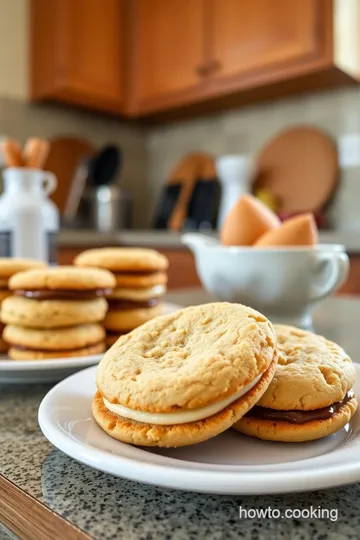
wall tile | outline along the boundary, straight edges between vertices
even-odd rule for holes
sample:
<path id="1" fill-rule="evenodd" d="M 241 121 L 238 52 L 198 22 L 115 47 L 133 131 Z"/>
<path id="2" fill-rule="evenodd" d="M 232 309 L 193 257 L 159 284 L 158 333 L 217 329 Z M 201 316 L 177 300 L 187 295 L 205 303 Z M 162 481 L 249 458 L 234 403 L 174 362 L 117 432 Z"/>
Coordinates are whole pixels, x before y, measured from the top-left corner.
<path id="1" fill-rule="evenodd" d="M 217 155 L 229 153 L 243 153 L 254 156 L 272 136 L 288 126 L 299 124 L 308 124 L 317 126 L 325 131 L 336 140 L 344 133 L 349 132 L 360 133 L 360 91 L 358 87 L 349 87 L 344 89 L 299 96 L 264 104 L 228 111 L 208 117 L 194 119 L 154 128 L 147 132 L 148 173 L 150 192 L 150 213 L 158 197 L 160 188 L 172 167 L 186 152 L 200 150 L 211 152 Z M 341 184 L 329 209 L 329 214 L 335 227 L 349 229 L 360 225 L 360 221 L 357 217 L 360 197 L 360 169 L 341 170 Z"/>
<path id="2" fill-rule="evenodd" d="M 2 98 L 0 102 L 0 134 L 17 138 L 22 144 L 29 136 L 37 136 L 47 138 L 62 134 L 82 137 L 87 139 L 98 147 L 110 142 L 117 144 L 122 148 L 124 155 L 124 163 L 123 170 L 120 180 L 123 188 L 131 191 L 134 197 L 134 226 L 139 227 L 147 227 L 147 198 L 144 194 L 147 189 L 147 164 L 146 141 L 144 130 L 138 126 L 113 118 L 91 112 L 53 105 L 34 105 L 21 101 Z"/>

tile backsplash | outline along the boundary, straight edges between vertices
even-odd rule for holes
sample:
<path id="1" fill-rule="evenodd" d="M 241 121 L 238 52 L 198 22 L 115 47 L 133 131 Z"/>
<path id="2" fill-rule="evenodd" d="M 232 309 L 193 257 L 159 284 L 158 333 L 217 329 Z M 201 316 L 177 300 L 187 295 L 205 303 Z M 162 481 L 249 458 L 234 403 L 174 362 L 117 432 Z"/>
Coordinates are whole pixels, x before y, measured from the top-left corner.
<path id="1" fill-rule="evenodd" d="M 133 222 L 135 227 L 147 227 L 147 199 L 146 195 L 147 189 L 147 158 L 144 131 L 137 126 L 121 120 L 90 112 L 54 105 L 33 105 L 23 101 L 4 98 L 0 98 L 0 134 L 16 138 L 22 143 L 30 136 L 49 138 L 61 134 L 85 138 L 98 147 L 111 142 L 120 146 L 124 154 L 124 165 L 120 180 L 122 187 L 132 193 L 134 200 Z"/>
<path id="2" fill-rule="evenodd" d="M 355 133 L 360 134 L 360 90 L 357 86 L 344 89 L 296 97 L 289 99 L 224 112 L 160 126 L 144 127 L 136 124 L 90 112 L 54 105 L 34 105 L 18 100 L 0 98 L 0 134 L 17 138 L 23 143 L 28 136 L 50 137 L 61 134 L 80 136 L 99 146 L 111 142 L 120 145 L 124 153 L 124 168 L 120 180 L 123 187 L 132 192 L 134 199 L 134 226 L 141 229 L 150 225 L 160 191 L 174 164 L 187 152 L 200 150 L 210 152 L 217 156 L 232 153 L 246 154 L 254 156 L 271 137 L 284 128 L 296 124 L 311 124 L 323 129 L 338 141 L 342 134 Z M 360 198 L 360 167 L 341 169 L 340 186 L 329 209 L 329 214 L 335 228 L 343 230 L 360 229 L 360 214 L 358 209 Z"/>
<path id="3" fill-rule="evenodd" d="M 229 111 L 203 118 L 199 118 L 153 128 L 147 132 L 146 144 L 148 164 L 148 182 L 152 208 L 159 195 L 159 190 L 175 162 L 189 151 L 200 150 L 211 152 L 216 155 L 235 153 L 255 155 L 269 139 L 279 131 L 294 124 L 312 124 L 324 130 L 337 141 L 342 134 L 353 133 L 360 134 L 360 90 L 357 86 L 345 89 L 295 97 L 293 98 Z M 360 229 L 360 216 L 358 208 L 360 197 L 360 167 L 348 169 L 341 169 L 340 186 L 328 211 L 334 227 L 342 230 Z"/>

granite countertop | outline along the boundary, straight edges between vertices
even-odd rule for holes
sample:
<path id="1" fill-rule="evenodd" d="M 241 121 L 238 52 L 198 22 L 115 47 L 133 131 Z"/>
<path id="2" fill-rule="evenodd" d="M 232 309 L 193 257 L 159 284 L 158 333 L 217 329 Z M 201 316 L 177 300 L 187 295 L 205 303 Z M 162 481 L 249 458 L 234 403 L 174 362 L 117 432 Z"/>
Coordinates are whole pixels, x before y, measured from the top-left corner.
<path id="1" fill-rule="evenodd" d="M 52 510 L 96 539 L 157 540 L 219 540 L 245 538 L 251 540 L 266 538 L 289 538 L 296 540 L 315 539 L 354 540 L 360 538 L 360 484 L 313 493 L 261 496 L 218 496 L 176 491 L 150 486 L 111 476 L 91 469 L 74 461 L 50 445 L 40 431 L 37 421 L 37 411 L 40 401 L 49 389 L 49 385 L 22 386 L 0 386 L 0 474 Z M 356 361 L 360 359 L 360 345 L 358 337 L 358 322 L 360 318 L 360 299 L 327 299 L 316 309 L 314 319 L 315 330 L 337 341 L 346 348 Z M 317 519 L 248 519 L 239 519 L 239 505 L 248 508 L 308 508 L 312 505 L 330 509 L 338 508 L 338 520 Z M 197 291 L 181 292 L 168 296 L 170 301 L 185 304 L 204 302 L 208 300 L 204 293 Z"/>
<path id="2" fill-rule="evenodd" d="M 61 247 L 93 247 L 111 245 L 127 245 L 151 247 L 161 249 L 188 249 L 181 243 L 181 233 L 176 233 L 168 231 L 146 230 L 127 230 L 104 233 L 89 229 L 61 229 L 58 240 Z M 349 253 L 360 253 L 360 232 L 330 231 L 320 231 L 320 243 L 328 243 L 343 244 Z"/>

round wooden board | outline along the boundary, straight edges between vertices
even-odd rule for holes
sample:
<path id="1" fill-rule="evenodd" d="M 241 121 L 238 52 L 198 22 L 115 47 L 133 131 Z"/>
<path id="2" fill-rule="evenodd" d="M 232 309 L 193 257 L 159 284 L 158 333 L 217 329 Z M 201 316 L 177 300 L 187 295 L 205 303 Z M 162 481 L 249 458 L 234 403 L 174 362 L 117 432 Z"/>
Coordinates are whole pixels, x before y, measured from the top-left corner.
<path id="1" fill-rule="evenodd" d="M 272 193 L 279 202 L 279 212 L 289 214 L 303 212 L 317 212 L 327 203 L 335 189 L 338 179 L 338 157 L 336 145 L 328 135 L 319 129 L 308 126 L 299 126 L 283 131 L 271 140 L 260 153 L 257 159 L 255 180 L 254 185 L 255 189 L 263 188 Z"/>

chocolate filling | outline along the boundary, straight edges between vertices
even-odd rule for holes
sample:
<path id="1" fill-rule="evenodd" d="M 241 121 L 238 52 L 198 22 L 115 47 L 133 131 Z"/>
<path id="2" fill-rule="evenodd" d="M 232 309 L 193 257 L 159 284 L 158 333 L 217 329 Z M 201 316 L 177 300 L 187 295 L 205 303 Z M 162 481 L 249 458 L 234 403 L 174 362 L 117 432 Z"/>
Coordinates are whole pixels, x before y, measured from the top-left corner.
<path id="1" fill-rule="evenodd" d="M 279 410 L 258 406 L 253 407 L 244 417 L 254 417 L 269 420 L 288 422 L 292 424 L 303 424 L 307 422 L 313 421 L 330 419 L 340 408 L 354 397 L 354 393 L 351 389 L 341 401 L 335 403 L 328 407 L 312 410 L 301 411 L 299 410 Z"/>
<path id="2" fill-rule="evenodd" d="M 142 308 L 148 308 L 155 307 L 159 303 L 159 299 L 157 298 L 141 301 L 130 300 L 126 299 L 108 298 L 109 305 L 112 309 L 119 310 L 124 310 Z"/>
<path id="3" fill-rule="evenodd" d="M 25 351 L 33 351 L 46 353 L 55 352 L 59 352 L 59 354 L 63 352 L 65 353 L 71 351 L 76 351 L 102 344 L 104 341 L 102 340 L 100 341 L 95 343 L 91 343 L 84 345 L 80 347 L 70 347 L 67 349 L 47 349 L 35 347 L 32 347 L 19 344 L 10 344 L 11 347 L 18 350 Z"/>
<path id="4" fill-rule="evenodd" d="M 129 276 L 127 275 L 142 277 L 155 275 L 161 273 L 165 272 L 161 270 L 145 270 L 141 269 L 137 270 L 131 269 L 133 270 L 125 270 L 125 269 L 121 271 L 113 271 L 112 273 L 116 276 L 125 276 L 123 275 Z"/>
<path id="5" fill-rule="evenodd" d="M 119 337 L 126 334 L 130 332 L 131 330 L 126 331 L 122 331 L 106 330 L 106 334 L 109 336 Z"/>
<path id="6" fill-rule="evenodd" d="M 15 290 L 14 293 L 15 295 L 20 296 L 27 298 L 42 300 L 52 299 L 59 300 L 67 300 L 65 299 L 74 300 L 82 300 L 93 299 L 99 297 L 103 297 L 112 293 L 112 289 L 102 288 L 96 288 L 98 289 L 80 290 L 56 289 L 50 290 L 52 289 L 27 290 L 23 289 Z"/>

